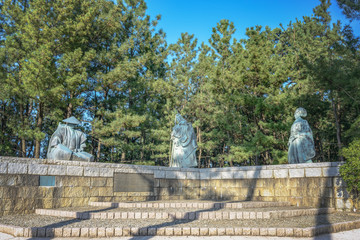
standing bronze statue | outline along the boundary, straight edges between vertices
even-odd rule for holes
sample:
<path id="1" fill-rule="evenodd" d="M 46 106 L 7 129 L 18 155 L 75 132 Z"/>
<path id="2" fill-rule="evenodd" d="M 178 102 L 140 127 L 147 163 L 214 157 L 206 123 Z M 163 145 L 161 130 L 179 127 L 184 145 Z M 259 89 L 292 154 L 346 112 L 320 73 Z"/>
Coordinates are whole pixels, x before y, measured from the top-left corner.
<path id="1" fill-rule="evenodd" d="M 50 139 L 48 148 L 47 157 L 48 159 L 61 160 L 86 161 L 94 161 L 94 157 L 90 154 L 83 151 L 86 145 L 86 135 L 82 132 L 74 129 L 75 126 L 81 123 L 75 117 L 71 117 L 61 121 L 66 124 L 59 123 L 57 130 L 53 134 Z"/>
<path id="2" fill-rule="evenodd" d="M 171 134 L 172 146 L 172 151 L 170 163 L 170 167 L 184 167 L 182 168 L 196 167 L 197 165 L 196 156 L 196 152 L 197 146 L 195 133 L 191 123 L 188 123 L 178 112 L 175 117 L 175 125 L 173 129 Z"/>
<path id="3" fill-rule="evenodd" d="M 303 163 L 311 163 L 314 156 L 315 158 L 315 151 L 314 142 L 313 138 L 312 131 L 307 121 L 302 118 L 307 116 L 307 111 L 303 108 L 298 108 L 295 112 L 295 120 L 291 128 L 291 134 L 288 143 L 289 148 L 288 151 L 288 161 L 290 164 Z"/>

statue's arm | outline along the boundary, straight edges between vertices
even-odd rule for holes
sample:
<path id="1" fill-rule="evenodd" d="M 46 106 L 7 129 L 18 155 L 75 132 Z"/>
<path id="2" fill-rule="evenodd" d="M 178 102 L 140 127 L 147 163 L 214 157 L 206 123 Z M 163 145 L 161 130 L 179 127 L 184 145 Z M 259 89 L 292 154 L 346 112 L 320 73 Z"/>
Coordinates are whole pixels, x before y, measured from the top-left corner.
<path id="1" fill-rule="evenodd" d="M 288 146 L 295 140 L 299 137 L 299 133 L 301 130 L 301 125 L 299 123 L 295 123 L 295 125 L 291 127 L 290 137 L 288 142 Z"/>
<path id="2" fill-rule="evenodd" d="M 52 147 L 55 147 L 59 144 L 61 144 L 61 140 L 59 136 L 53 136 L 49 144 L 51 148 Z"/>
<path id="3" fill-rule="evenodd" d="M 80 136 L 81 140 L 80 143 L 80 147 L 78 151 L 81 152 L 83 151 L 86 146 L 86 136 L 85 134 L 81 132 L 81 138 Z"/>
<path id="4" fill-rule="evenodd" d="M 61 132 L 62 128 L 60 123 L 58 127 L 56 130 L 53 134 L 50 140 L 49 145 L 51 147 L 56 147 L 57 145 L 62 143 L 62 134 Z"/>

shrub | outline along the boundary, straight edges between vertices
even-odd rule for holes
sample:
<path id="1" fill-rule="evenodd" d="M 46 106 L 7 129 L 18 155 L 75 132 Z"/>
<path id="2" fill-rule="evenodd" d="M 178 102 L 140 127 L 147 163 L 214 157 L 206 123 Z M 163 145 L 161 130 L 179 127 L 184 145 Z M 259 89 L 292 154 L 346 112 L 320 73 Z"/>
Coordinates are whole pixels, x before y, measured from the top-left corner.
<path id="1" fill-rule="evenodd" d="M 360 188 L 360 139 L 354 141 L 348 146 L 350 147 L 344 148 L 342 149 L 341 154 L 346 158 L 346 162 L 340 168 L 340 174 L 343 179 L 347 185 L 347 190 L 353 198 L 354 202 L 358 202 L 359 198 Z"/>

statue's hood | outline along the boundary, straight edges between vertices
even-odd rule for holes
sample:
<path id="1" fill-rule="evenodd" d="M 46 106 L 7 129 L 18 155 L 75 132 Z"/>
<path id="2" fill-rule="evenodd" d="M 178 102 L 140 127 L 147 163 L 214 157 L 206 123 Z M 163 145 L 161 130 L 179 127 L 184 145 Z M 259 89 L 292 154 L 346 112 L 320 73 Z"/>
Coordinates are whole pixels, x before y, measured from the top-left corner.
<path id="1" fill-rule="evenodd" d="M 72 115 L 72 117 L 62 120 L 62 122 L 71 124 L 78 125 L 82 123 L 74 117 Z"/>

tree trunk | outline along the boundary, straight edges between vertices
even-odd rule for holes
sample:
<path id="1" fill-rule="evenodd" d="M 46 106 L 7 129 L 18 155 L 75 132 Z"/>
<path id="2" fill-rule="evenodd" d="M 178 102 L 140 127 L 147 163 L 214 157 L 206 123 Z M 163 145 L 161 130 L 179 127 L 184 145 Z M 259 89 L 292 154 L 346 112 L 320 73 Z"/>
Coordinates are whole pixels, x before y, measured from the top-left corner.
<path id="1" fill-rule="evenodd" d="M 70 118 L 72 115 L 72 111 L 73 107 L 72 103 L 69 103 L 67 107 L 67 111 L 66 118 Z"/>
<path id="2" fill-rule="evenodd" d="M 126 155 L 124 151 L 121 153 L 121 162 L 125 162 Z"/>
<path id="3" fill-rule="evenodd" d="M 197 132 L 198 136 L 197 136 L 199 144 L 200 143 L 202 143 L 201 132 L 200 128 L 198 127 L 197 126 Z M 201 164 L 202 150 L 200 147 L 199 151 L 198 162 L 198 168 L 202 167 L 201 166 Z"/>
<path id="4" fill-rule="evenodd" d="M 341 129 L 340 120 L 338 114 L 338 109 L 337 109 L 339 104 L 334 102 L 334 99 L 332 99 L 332 104 L 335 121 L 336 131 L 337 142 L 339 153 L 339 160 L 342 161 L 344 160 L 342 156 L 340 155 L 340 151 L 342 147 L 341 136 Z"/>
<path id="5" fill-rule="evenodd" d="M 21 155 L 22 157 L 26 157 L 26 141 L 24 136 L 21 136 Z M 20 104 L 19 108 L 20 114 L 21 123 L 23 128 L 24 129 L 25 129 L 24 122 L 25 124 L 24 113 L 24 109 L 23 104 Z"/>
<path id="6" fill-rule="evenodd" d="M 101 142 L 99 138 L 98 142 L 97 151 L 97 161 L 99 161 L 101 152 Z"/>
<path id="7" fill-rule="evenodd" d="M 39 103 L 38 114 L 37 124 L 37 128 L 41 131 L 42 130 L 43 116 L 43 103 Z M 40 150 L 41 140 L 37 139 L 35 139 L 35 148 L 34 157 L 36 158 L 40 158 Z"/>
<path id="8" fill-rule="evenodd" d="M 70 99 L 69 99 L 70 101 L 67 107 L 66 119 L 67 118 L 68 118 L 72 116 L 73 112 L 73 103 L 72 105 L 71 101 L 74 97 L 74 94 L 72 93 L 70 93 Z"/>

